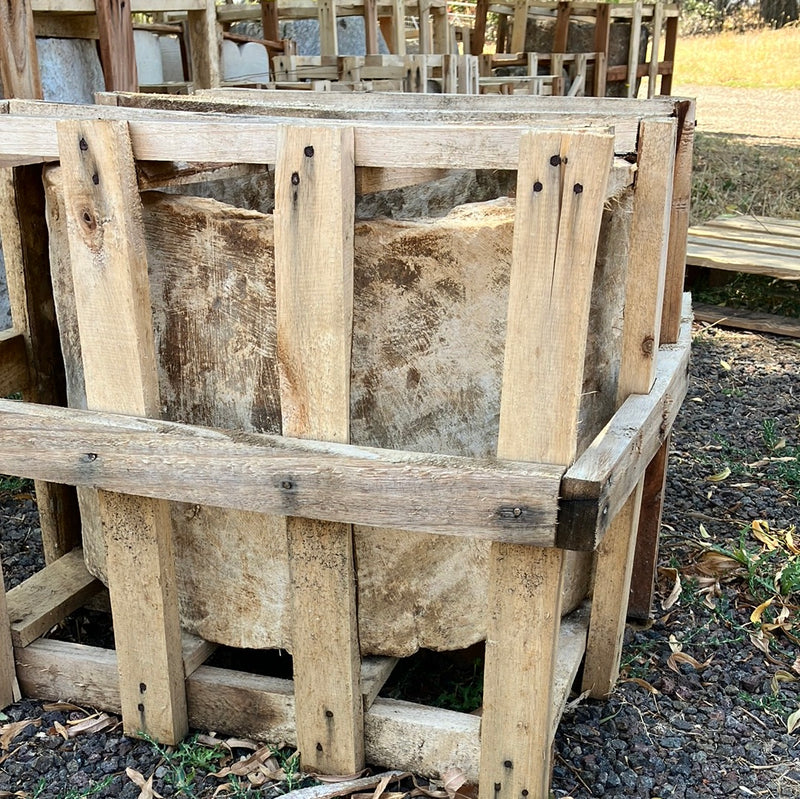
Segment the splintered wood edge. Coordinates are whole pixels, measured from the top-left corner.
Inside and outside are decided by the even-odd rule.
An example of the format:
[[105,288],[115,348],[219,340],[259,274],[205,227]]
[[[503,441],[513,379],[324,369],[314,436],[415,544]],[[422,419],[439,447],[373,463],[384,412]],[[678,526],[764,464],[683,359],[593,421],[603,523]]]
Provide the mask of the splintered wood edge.
[[691,318],[684,318],[679,343],[660,348],[655,381],[651,393],[631,395],[614,415],[608,424],[587,449],[565,473],[561,486],[557,546],[568,549],[593,550],[599,543],[609,524],[638,483],[649,463],[672,428],[688,388],[688,368],[691,339]]
[[421,454],[256,434],[239,434],[154,420],[0,400],[0,472],[36,479],[97,488],[124,494],[364,525],[548,546],[554,544],[558,493],[564,467],[542,464]]
[[[478,777],[481,718],[475,715],[378,697],[365,713],[365,734],[367,758],[371,764],[410,771],[428,777],[436,777],[453,765],[463,770],[469,782],[476,782]],[[250,737],[260,740],[295,744],[293,686],[292,681],[201,665],[186,680],[191,727]],[[25,648],[14,648],[20,684],[24,696],[39,699],[59,699],[118,713],[120,706],[116,653],[110,650],[41,638]],[[561,621],[554,695],[554,735],[585,649],[590,603],[585,604]]]

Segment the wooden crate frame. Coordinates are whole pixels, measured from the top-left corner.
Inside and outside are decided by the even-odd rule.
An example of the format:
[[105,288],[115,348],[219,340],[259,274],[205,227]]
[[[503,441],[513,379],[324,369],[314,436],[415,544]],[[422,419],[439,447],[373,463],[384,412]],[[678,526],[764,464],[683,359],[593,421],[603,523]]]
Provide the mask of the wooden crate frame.
[[[504,461],[488,466],[460,458],[450,460],[388,451],[368,451],[343,444],[256,437],[250,442],[264,462],[256,492],[244,488],[245,502],[326,521],[321,524],[299,523],[292,537],[302,554],[311,529],[332,547],[343,545],[342,524],[359,518],[356,502],[343,518],[332,518],[325,499],[325,463],[354,476],[353,497],[358,496],[359,470],[420,478],[436,474],[427,517],[419,518],[419,529],[434,530],[442,521],[438,508],[454,494],[462,498],[466,479],[474,479],[497,512],[488,518],[482,509],[470,519],[467,507],[461,520],[472,534],[496,539],[495,562],[514,563],[537,580],[558,580],[561,547],[599,550],[598,568],[614,575],[622,562],[629,573],[641,488],[663,448],[686,386],[688,323],[679,337],[662,331],[677,330],[681,313],[661,313],[662,295],[644,275],[656,274],[655,286],[674,288],[675,274],[667,278],[670,242],[676,233],[668,221],[677,219],[671,163],[675,156],[675,121],[658,117],[640,122],[638,194],[641,198],[637,234],[642,256],[630,281],[629,302],[637,288],[651,291],[634,307],[646,309],[626,325],[627,347],[620,390],[621,408],[601,437],[570,467],[570,434],[565,437],[566,454],[547,452],[543,460],[564,465],[526,464],[520,448],[517,420],[506,418],[514,429]],[[319,723],[307,709],[314,692],[302,683],[302,664],[294,698],[288,684],[196,666],[203,644],[191,644],[192,658],[185,654],[175,626],[175,597],[162,591],[155,612],[161,630],[147,646],[163,653],[162,662],[140,661],[136,638],[125,643],[126,627],[141,625],[141,617],[119,610],[114,621],[121,644],[117,654],[39,640],[22,647],[17,628],[19,675],[26,693],[43,696],[54,693],[122,711],[128,730],[143,726],[165,740],[178,739],[187,726],[187,708],[194,725],[264,734],[290,739],[292,710],[297,714],[298,740],[306,758],[313,758],[319,767],[339,770],[349,763],[363,761],[364,740],[370,759],[392,761],[423,772],[441,768],[443,751],[473,779],[478,778],[477,757],[481,758],[482,795],[516,795],[522,788],[535,796],[546,796],[550,742],[567,692],[584,649],[581,615],[559,626],[559,614],[543,599],[542,614],[529,618],[536,641],[545,644],[531,684],[521,687],[533,693],[530,703],[520,702],[516,677],[530,653],[514,652],[510,641],[503,645],[504,636],[519,638],[518,631],[497,617],[487,660],[487,708],[483,719],[378,699],[366,710],[356,655],[347,678],[340,671],[326,676],[347,701]],[[19,211],[25,193],[19,179],[32,171],[31,162],[61,158],[63,168],[70,169],[77,203],[70,202],[75,223],[91,231],[94,209],[86,205],[85,192],[102,183],[100,202],[127,203],[136,193],[133,159],[176,161],[278,163],[278,178],[291,196],[299,182],[316,182],[303,170],[304,158],[333,153],[336,186],[355,168],[389,170],[404,166],[412,156],[420,169],[442,169],[456,166],[533,169],[525,180],[540,173],[534,162],[563,140],[555,116],[537,134],[519,123],[498,129],[478,124],[459,128],[373,124],[365,121],[297,127],[260,119],[208,118],[197,115],[105,108],[99,114],[111,119],[89,121],[100,109],[51,108],[7,102],[0,113],[0,163],[14,168],[9,176]],[[226,450],[229,437],[142,418],[158,412],[148,391],[148,346],[139,347],[123,323],[121,341],[139,353],[134,360],[141,365],[124,394],[103,379],[89,401],[117,414],[77,411],[0,402],[1,469],[6,472],[136,494],[108,494],[109,511],[118,520],[139,516],[152,534],[135,534],[137,549],[149,547],[146,573],[165,575],[159,584],[170,586],[169,536],[159,518],[159,501],[143,497],[189,496],[196,481],[191,475],[167,488],[174,471],[168,457],[156,469],[156,480],[125,474],[127,466],[136,463],[153,443],[153,430],[169,435],[176,446],[200,444],[206,455],[215,451],[228,464],[240,461],[242,453]],[[627,592],[625,580],[614,579],[595,597],[587,656],[588,683],[595,692],[605,692],[615,680]],[[5,333],[0,350],[3,375],[18,375],[3,386],[27,387],[24,376],[33,370],[25,345],[30,343],[28,331]],[[126,254],[118,274],[129,284],[128,296],[135,297],[135,267],[144,268],[136,249],[136,213],[131,224],[113,233]],[[78,580],[72,571],[65,590],[48,604],[48,621],[76,599]],[[580,142],[604,143],[609,158],[616,142],[607,134],[582,133],[566,139],[579,141],[572,160],[581,171]],[[110,588],[128,604],[147,586],[126,585],[123,576],[111,577]],[[333,597],[348,593],[340,575],[331,575],[311,557],[308,568],[318,581],[333,578],[339,589],[326,592]],[[287,491],[297,491],[288,475],[303,472],[320,475],[287,505]],[[378,506],[392,509],[403,495],[402,482],[386,485]],[[556,680],[552,664],[560,639],[571,651],[565,671]],[[144,712],[153,694],[160,694],[171,711],[154,720]],[[313,754],[328,727],[335,725],[337,734],[324,739],[344,742],[332,753]],[[533,737],[517,732],[507,719],[521,713],[534,730]],[[24,623],[28,640],[42,625],[42,606]],[[14,695],[9,641],[3,663],[9,697]],[[142,325],[141,303],[134,300],[127,315],[134,325]],[[353,618],[347,601],[332,609],[333,619]],[[336,645],[337,654],[352,652],[353,642],[346,637]],[[374,525],[375,493],[362,511]],[[501,614],[505,590],[499,583],[493,601]],[[515,613],[515,580],[506,585],[512,599],[505,612]],[[595,176],[594,186],[602,206],[607,186]],[[264,492],[264,474],[272,474],[273,491]],[[653,211],[664,221],[653,238]],[[59,443],[59,437],[77,435],[78,444]],[[98,343],[97,352],[84,358],[102,357],[105,342]],[[415,524],[403,510],[400,527]],[[572,319],[573,306],[555,307]],[[73,257],[93,259],[91,245],[84,257],[75,249]],[[47,450],[47,459],[31,457],[31,444],[35,453]],[[93,663],[92,680],[86,680],[86,663]],[[506,387],[514,395],[514,368]],[[514,697],[504,693],[503,685],[514,685]],[[244,717],[239,710],[246,706],[258,709]],[[214,133],[224,138],[224,148],[214,143]],[[525,210],[518,210],[518,223],[525,225]],[[609,651],[608,629],[617,631]],[[616,148],[625,142],[625,132],[617,136]],[[316,259],[313,249],[298,259]],[[579,323],[573,335],[586,337]],[[289,428],[301,439],[309,433]],[[116,685],[116,666],[124,676]],[[531,710],[536,705],[548,709],[543,713]],[[508,580],[505,568],[496,577]],[[517,764],[511,776],[508,761]],[[95,161],[83,160],[87,151]],[[591,178],[583,178],[589,192]],[[477,752],[479,727],[482,744]]]

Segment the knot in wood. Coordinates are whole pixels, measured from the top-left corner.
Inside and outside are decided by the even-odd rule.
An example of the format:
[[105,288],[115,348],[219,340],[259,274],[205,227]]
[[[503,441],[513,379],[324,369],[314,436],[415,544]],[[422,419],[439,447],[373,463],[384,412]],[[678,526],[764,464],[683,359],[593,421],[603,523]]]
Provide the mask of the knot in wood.
[[292,185],[296,186],[299,185],[300,181],[300,177],[298,172],[294,172],[291,176],[291,181]]

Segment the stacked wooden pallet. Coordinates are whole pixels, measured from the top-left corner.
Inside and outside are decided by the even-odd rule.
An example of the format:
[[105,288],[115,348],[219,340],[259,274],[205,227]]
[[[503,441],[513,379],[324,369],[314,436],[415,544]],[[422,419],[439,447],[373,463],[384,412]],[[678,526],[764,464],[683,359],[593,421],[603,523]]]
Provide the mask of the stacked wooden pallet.
[[[768,276],[781,280],[800,281],[800,221],[740,215],[726,215],[689,229],[687,248],[687,266]],[[779,316],[736,309],[695,304],[695,312],[699,320],[753,330],[800,337],[800,321]]]
[[[125,729],[174,743],[191,725],[297,742],[305,764],[323,771],[354,772],[367,760],[430,774],[457,764],[491,798],[547,797],[552,739],[570,685],[585,651],[584,687],[595,695],[607,694],[616,678],[637,533],[649,551],[658,527],[668,433],[686,389],[689,328],[681,306],[692,109],[666,100],[639,104],[572,99],[560,105],[525,97],[510,111],[493,97],[318,95],[245,92],[245,100],[114,95],[115,107],[59,107],[11,101],[0,112],[0,229],[13,290],[14,327],[0,342],[5,390],[23,390],[26,403],[0,402],[0,470],[44,481],[81,489],[84,562],[109,585],[117,651],[36,639],[41,631],[96,589],[78,554],[57,557],[80,543],[42,519],[50,563],[37,582],[69,586],[31,602],[36,585],[23,586],[13,597],[14,630],[0,626],[3,698],[13,697],[13,658],[25,694],[73,699],[122,712]],[[453,648],[463,630],[487,646],[483,718],[375,697],[390,663],[367,665],[363,657],[388,646],[399,656],[439,636],[438,648]],[[354,223],[356,193],[429,179],[432,169],[516,170],[518,199],[466,207],[439,221]],[[181,624],[197,637],[229,643],[255,631],[258,646],[292,649],[294,682],[199,666],[209,648],[201,640],[181,638]],[[274,178],[274,213],[267,214],[197,198],[141,192],[154,184],[177,186],[254,171]],[[637,582],[648,609],[653,566],[641,555]],[[591,610],[582,603],[594,551],[597,563]],[[386,563],[414,563],[387,587]],[[383,626],[400,615],[410,623],[405,633]],[[62,382],[53,364],[63,351]]]

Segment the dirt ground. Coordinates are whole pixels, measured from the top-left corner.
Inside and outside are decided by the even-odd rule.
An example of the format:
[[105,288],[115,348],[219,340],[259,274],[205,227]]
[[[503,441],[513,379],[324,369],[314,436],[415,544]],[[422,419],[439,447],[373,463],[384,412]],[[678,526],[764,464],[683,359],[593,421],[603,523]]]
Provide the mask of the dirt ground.
[[697,98],[697,129],[701,132],[731,133],[755,138],[769,144],[787,144],[800,146],[800,87],[796,90],[758,89],[742,89],[723,87],[706,87],[679,84],[673,88],[673,95]]

